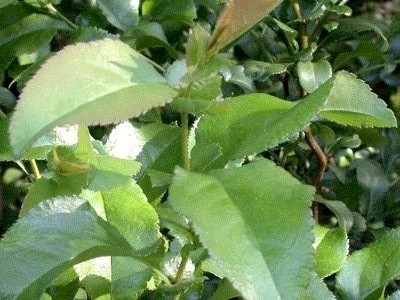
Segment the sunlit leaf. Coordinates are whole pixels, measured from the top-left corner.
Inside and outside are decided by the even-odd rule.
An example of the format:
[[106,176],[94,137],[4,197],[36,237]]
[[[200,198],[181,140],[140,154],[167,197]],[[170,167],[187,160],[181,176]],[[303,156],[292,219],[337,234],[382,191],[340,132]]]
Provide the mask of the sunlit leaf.
[[0,243],[0,255],[2,263],[2,270],[0,284],[0,296],[10,299],[39,299],[44,290],[60,273],[78,263],[95,257],[111,255],[132,255],[133,249],[121,234],[112,226],[98,216],[88,203],[77,197],[61,197],[43,202],[31,210],[8,232]]
[[324,278],[337,272],[344,265],[348,252],[348,243],[346,231],[342,228],[337,228],[326,231],[323,236],[316,246],[315,256],[316,262],[316,272],[320,278]]
[[[120,121],[142,114],[152,107],[162,105],[171,100],[175,93],[173,89],[166,85],[165,79],[155,71],[149,63],[138,53],[125,44],[115,40],[106,39],[83,44],[84,43],[66,47],[46,62],[31,81],[29,81],[22,93],[11,122],[10,129],[10,139],[15,155],[18,155],[38,138],[42,134],[56,125],[68,124],[106,124]],[[46,88],[42,89],[45,82]]]
[[97,0],[96,3],[100,8],[111,24],[122,30],[126,30],[130,28],[136,24],[139,18],[139,0],[125,0],[121,1],[103,0]]
[[[312,262],[312,252],[311,219],[309,211],[309,204],[314,192],[313,188],[302,184],[271,162],[265,160],[256,162],[237,168],[216,170],[207,174],[191,173],[178,169],[171,187],[169,199],[174,209],[188,218],[192,223],[192,227],[211,256],[242,296],[248,299],[292,299],[305,292],[309,279]],[[276,189],[282,182],[285,182],[285,190]]]

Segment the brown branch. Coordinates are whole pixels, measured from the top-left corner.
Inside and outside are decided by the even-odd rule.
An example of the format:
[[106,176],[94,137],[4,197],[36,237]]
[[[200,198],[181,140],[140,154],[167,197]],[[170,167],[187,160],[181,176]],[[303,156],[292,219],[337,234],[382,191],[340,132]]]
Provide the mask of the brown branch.
[[321,190],[321,182],[322,182],[325,171],[328,161],[328,160],[324,152],[319,145],[315,139],[310,129],[310,127],[308,127],[305,131],[305,135],[306,141],[309,146],[315,154],[317,156],[318,162],[318,167],[316,175],[314,179],[314,184],[318,192],[322,191]]

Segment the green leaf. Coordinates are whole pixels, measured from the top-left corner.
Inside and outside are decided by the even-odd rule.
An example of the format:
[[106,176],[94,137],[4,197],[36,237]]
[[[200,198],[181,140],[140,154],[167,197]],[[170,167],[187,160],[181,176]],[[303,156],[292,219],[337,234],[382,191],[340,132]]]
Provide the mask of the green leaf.
[[344,67],[353,59],[357,57],[361,57],[367,59],[369,63],[378,64],[384,63],[384,54],[374,40],[368,40],[361,40],[359,44],[358,44],[356,48],[352,49],[348,52],[342,52],[337,55],[332,65],[334,71]]
[[[309,205],[314,192],[314,188],[302,184],[269,161],[262,160],[237,168],[216,170],[208,174],[190,173],[178,168],[171,187],[169,200],[176,211],[186,216],[192,223],[192,227],[211,256],[243,297],[249,299],[293,299],[305,292],[309,279],[309,269],[312,264],[312,249],[311,220],[309,210]],[[281,190],[275,188],[285,182],[285,189]]]
[[165,34],[164,29],[160,23],[154,22],[141,22],[133,27],[131,31],[126,32],[123,38],[126,42],[130,44],[134,44],[135,49],[139,50],[143,49],[160,47],[165,48],[170,55],[174,58],[179,58],[179,52],[173,47],[169,43]]
[[65,23],[45,15],[33,14],[29,14],[26,10],[21,4],[17,4],[10,6],[3,10],[1,14],[9,13],[14,10],[15,14],[14,17],[10,23],[1,25],[5,26],[0,30],[0,47],[6,44],[17,40],[25,36],[31,35],[37,32],[52,28],[55,29],[68,29]]
[[341,269],[345,262],[348,252],[348,242],[347,235],[345,229],[341,228],[337,228],[326,231],[322,239],[318,244],[315,251],[316,269],[316,273],[322,278],[324,278],[335,273]]
[[61,273],[76,264],[95,257],[113,255],[133,256],[134,252],[128,242],[116,229],[98,216],[86,201],[77,197],[59,197],[41,203],[30,211],[12,227],[0,243],[0,256],[2,263],[2,270],[0,284],[0,298],[15,299],[39,299],[45,288]]
[[383,53],[388,50],[389,46],[388,42],[384,34],[378,24],[379,24],[377,20],[375,23],[372,19],[354,18],[348,18],[344,19],[340,19],[338,28],[331,33],[323,42],[323,44],[328,43],[334,43],[343,40],[353,38],[359,38],[360,34],[364,34],[371,32],[378,37],[378,43],[380,48]]
[[216,144],[220,146],[222,154],[218,159],[208,165],[208,169],[215,167],[222,167],[230,160],[240,159],[245,156],[260,152],[267,148],[272,148],[296,135],[300,131],[315,117],[318,111],[323,105],[330,92],[330,85],[323,85],[317,93],[310,94],[307,98],[296,105],[295,103],[282,100],[273,96],[265,94],[249,94],[229,99],[210,108],[207,115],[202,118],[199,123],[196,132],[196,144],[193,149],[191,155],[194,165],[197,165],[196,160],[202,160],[206,149],[210,147],[209,144]]
[[[97,207],[104,210],[105,217],[111,225],[115,226],[126,239],[134,249],[138,250],[150,247],[157,242],[159,235],[158,217],[153,207],[148,203],[146,198],[137,184],[131,183],[120,186],[114,189],[95,193],[86,192],[85,197]],[[136,298],[146,287],[146,283],[150,278],[152,274],[152,270],[145,265],[135,260],[123,257],[111,257],[111,295],[117,299],[129,299]]]
[[393,293],[389,296],[384,299],[388,300],[399,300],[400,298],[400,291],[397,291]]
[[186,93],[185,89],[188,87],[183,88],[182,97],[177,98],[170,104],[172,108],[180,112],[188,112],[194,115],[199,115],[203,113],[214,103],[212,102],[222,99],[222,93],[220,88],[221,84],[221,77],[215,74],[203,79],[197,81],[192,83],[190,87],[190,91]]
[[386,174],[381,165],[378,164],[374,161],[366,159],[356,159],[353,163],[357,169],[357,178],[358,182],[363,189],[362,197],[360,197],[360,212],[365,216],[367,220],[380,220],[384,212],[384,205],[383,200],[386,196],[389,189],[389,182]]
[[192,25],[194,19],[197,17],[196,12],[196,7],[193,0],[182,0],[178,1],[174,0],[146,0],[142,2],[142,12],[143,16],[151,16],[154,20],[159,22],[170,21],[179,22],[188,25]]
[[376,241],[372,243],[367,247],[353,253],[347,260],[344,266],[337,276],[337,285],[339,296],[343,299],[365,299],[375,292],[381,293],[378,291],[386,286],[386,284],[400,276],[400,253],[399,249],[400,239],[400,229],[396,229],[388,232]]
[[167,190],[167,186],[153,186],[149,173],[150,170],[158,171],[169,174],[173,173],[174,166],[179,165],[181,161],[180,129],[176,126],[160,124],[155,124],[153,125],[148,125],[151,130],[155,130],[156,132],[148,141],[144,146],[142,150],[137,157],[137,160],[143,165],[137,177],[137,181],[150,201],[154,200]]
[[[60,126],[62,127],[57,127],[41,136],[35,143],[22,154],[20,155],[20,159],[46,159],[48,152],[52,150],[56,145],[71,145],[76,143],[74,136],[74,130],[72,126]],[[0,161],[10,161],[14,159],[9,141],[8,131],[9,125],[9,118],[0,118]]]
[[14,108],[17,99],[16,98],[11,91],[6,88],[2,87],[0,87],[0,105],[6,107],[7,109],[11,109]]
[[224,278],[219,285],[217,289],[213,295],[212,296],[211,300],[224,300],[233,298],[238,297],[240,297],[240,293],[235,289],[233,287],[231,283],[225,278]]
[[109,33],[105,30],[95,27],[90,26],[86,26],[84,27],[80,27],[72,33],[71,33],[69,42],[72,44],[80,42],[87,42],[104,39],[106,38],[115,39],[117,37]]
[[395,127],[397,122],[392,111],[386,107],[386,104],[370,91],[369,86],[350,73],[341,71],[301,101],[295,102],[285,101],[270,95],[253,93],[228,99],[210,108],[205,116],[201,118],[196,131],[196,143],[191,155],[195,165],[197,160],[204,160],[203,155],[212,143],[221,147],[222,155],[208,166],[209,169],[213,167],[223,167],[228,161],[242,158],[247,155],[257,153],[286,141],[293,137],[319,115],[330,120],[344,125],[361,126]]
[[315,201],[323,204],[330,210],[334,213],[338,220],[339,226],[339,227],[345,229],[347,233],[348,232],[349,232],[353,225],[353,215],[352,213],[346,206],[342,201],[327,200],[320,197],[316,196],[314,200]]
[[264,18],[264,17],[283,1],[281,0],[257,0],[253,1],[241,0],[236,0],[227,5],[219,16],[212,36],[211,37],[209,49],[210,56],[216,53],[221,49],[229,44],[241,36]]
[[79,194],[81,190],[81,186],[69,185],[64,180],[63,184],[60,184],[54,180],[45,178],[41,178],[32,185],[29,190],[24,200],[22,207],[20,211],[20,216],[24,216],[31,208],[35,206],[42,201],[60,196],[70,196],[74,195]]
[[19,2],[16,0],[2,0],[0,3],[0,9],[6,6],[11,4],[15,4]]
[[303,88],[309,93],[315,91],[318,87],[329,79],[332,75],[332,70],[329,62],[325,60],[321,60],[316,62],[298,62],[297,67],[297,71],[300,83]]
[[186,56],[185,56],[188,73],[191,74],[195,72],[197,68],[203,66],[208,59],[207,52],[210,35],[203,27],[197,24],[192,29],[189,34],[188,41],[185,46],[186,50]]
[[117,2],[112,0],[97,0],[95,3],[97,4],[104,14],[109,22],[116,27],[122,30],[126,30],[131,28],[138,22],[139,16],[139,0],[121,0]]
[[[175,94],[174,90],[166,85],[165,79],[155,71],[147,61],[138,53],[125,44],[115,40],[106,39],[85,44],[79,44],[66,47],[48,60],[26,86],[21,95],[10,125],[10,139],[15,155],[19,155],[42,134],[56,125],[67,124],[106,124],[116,122],[140,115],[153,107],[163,105],[172,99]],[[75,76],[65,76],[71,73]],[[43,84],[47,86],[43,90]]]
[[70,28],[63,22],[45,15],[33,14],[30,8],[18,2],[6,6],[0,10],[0,51],[1,55],[0,66],[0,72],[8,68],[15,57],[25,54],[34,52],[50,42],[52,38],[58,29],[69,30]]
[[320,278],[315,274],[311,275],[311,279],[305,295],[300,299],[305,300],[334,300],[336,299],[333,293],[328,289],[326,285],[321,278]]

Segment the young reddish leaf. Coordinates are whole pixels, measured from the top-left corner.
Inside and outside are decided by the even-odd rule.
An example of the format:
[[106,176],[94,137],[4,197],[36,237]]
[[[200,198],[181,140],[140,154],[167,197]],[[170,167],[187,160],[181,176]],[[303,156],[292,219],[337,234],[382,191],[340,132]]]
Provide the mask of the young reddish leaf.
[[227,45],[239,37],[260,21],[277,6],[283,1],[281,0],[256,0],[252,1],[244,0],[234,0],[223,10],[218,19],[215,30],[211,38],[209,49],[210,55],[214,54]]

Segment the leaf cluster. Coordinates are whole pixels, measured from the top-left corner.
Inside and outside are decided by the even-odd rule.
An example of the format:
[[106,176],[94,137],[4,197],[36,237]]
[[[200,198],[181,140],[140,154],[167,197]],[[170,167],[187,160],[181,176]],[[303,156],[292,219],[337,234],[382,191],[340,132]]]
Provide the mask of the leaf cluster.
[[[400,276],[400,231],[399,170],[400,136],[397,130],[399,91],[395,89],[399,60],[399,17],[388,25],[362,15],[352,16],[352,8],[343,1],[263,0],[154,0],[132,1],[5,0],[0,3],[0,143],[2,178],[0,186],[0,224],[8,229],[0,242],[0,299],[228,299],[239,297],[247,299],[397,299],[400,292],[396,281]],[[378,83],[386,85],[389,96],[372,90]]]

